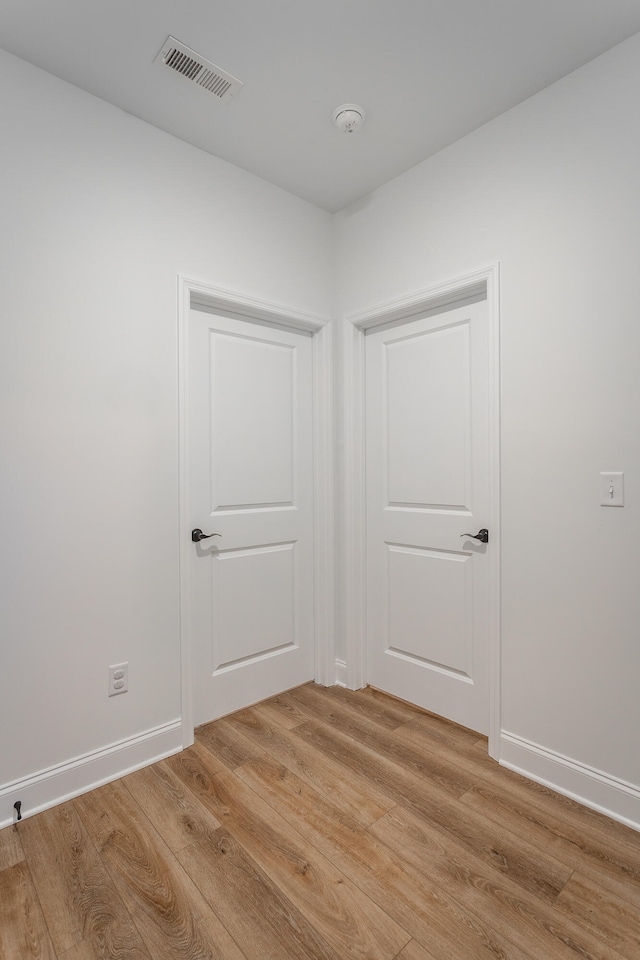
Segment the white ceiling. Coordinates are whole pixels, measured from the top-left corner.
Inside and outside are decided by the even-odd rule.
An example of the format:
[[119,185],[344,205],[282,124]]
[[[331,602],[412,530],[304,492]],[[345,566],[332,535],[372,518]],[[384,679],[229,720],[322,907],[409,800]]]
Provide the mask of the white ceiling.
[[[234,0],[2,0],[0,7],[0,46],[146,121],[330,211],[342,208],[640,30],[640,0]],[[152,61],[170,34],[245,83],[238,95],[226,103]],[[346,102],[362,104],[368,117],[364,126],[351,135],[338,132],[330,118],[335,107]]]

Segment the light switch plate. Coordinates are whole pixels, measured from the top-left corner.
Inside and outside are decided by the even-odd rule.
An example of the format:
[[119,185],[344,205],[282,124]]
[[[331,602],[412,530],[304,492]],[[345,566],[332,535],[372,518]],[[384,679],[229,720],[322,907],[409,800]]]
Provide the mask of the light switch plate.
[[620,507],[624,506],[624,472],[603,472],[600,474],[601,480],[601,506],[615,506]]

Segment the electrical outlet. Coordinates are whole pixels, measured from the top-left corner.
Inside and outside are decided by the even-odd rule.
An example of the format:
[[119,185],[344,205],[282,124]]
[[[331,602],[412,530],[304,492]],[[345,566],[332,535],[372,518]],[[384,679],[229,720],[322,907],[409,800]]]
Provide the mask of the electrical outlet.
[[124,693],[128,691],[128,662],[118,664],[109,666],[109,688],[108,695],[109,697]]

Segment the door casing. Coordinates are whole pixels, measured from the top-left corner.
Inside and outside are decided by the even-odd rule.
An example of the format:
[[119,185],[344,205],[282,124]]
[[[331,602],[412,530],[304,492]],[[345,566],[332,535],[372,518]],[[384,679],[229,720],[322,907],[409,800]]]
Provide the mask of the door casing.
[[347,686],[356,690],[366,684],[366,538],[365,455],[365,334],[367,330],[387,324],[400,324],[425,311],[454,304],[471,298],[486,297],[490,320],[490,489],[489,528],[491,532],[490,575],[490,704],[489,755],[499,760],[500,732],[501,595],[500,528],[500,356],[499,333],[499,263],[394,301],[384,303],[366,311],[345,316],[342,325],[343,380],[341,402],[344,415],[343,538],[341,545],[344,591],[342,610],[342,627],[346,642]]
[[314,465],[315,679],[324,686],[334,683],[334,557],[333,514],[334,506],[331,324],[328,318],[318,318],[291,311],[277,304],[257,300],[215,287],[205,282],[178,277],[179,482],[180,594],[181,699],[182,741],[185,748],[194,742],[192,680],[192,656],[193,638],[188,584],[189,552],[193,547],[190,534],[189,389],[189,316],[192,305],[198,304],[227,312],[251,322],[312,333],[313,355],[313,449]]

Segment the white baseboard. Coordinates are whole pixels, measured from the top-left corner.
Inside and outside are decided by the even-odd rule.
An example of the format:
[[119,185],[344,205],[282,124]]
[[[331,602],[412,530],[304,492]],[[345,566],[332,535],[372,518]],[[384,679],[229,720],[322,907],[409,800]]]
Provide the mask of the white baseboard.
[[136,770],[180,751],[182,747],[182,725],[179,719],[66,762],[48,768],[28,777],[5,785],[0,788],[0,829],[16,821],[14,803],[20,800],[23,819],[84,793]]
[[629,783],[510,733],[502,731],[500,739],[500,763],[512,770],[523,775],[610,817],[640,832],[640,786]]
[[347,666],[345,661],[337,659],[335,661],[335,685],[346,687],[347,685]]

